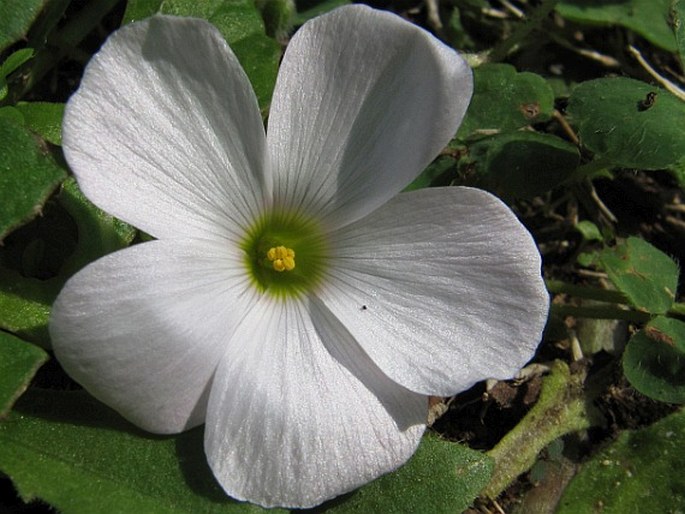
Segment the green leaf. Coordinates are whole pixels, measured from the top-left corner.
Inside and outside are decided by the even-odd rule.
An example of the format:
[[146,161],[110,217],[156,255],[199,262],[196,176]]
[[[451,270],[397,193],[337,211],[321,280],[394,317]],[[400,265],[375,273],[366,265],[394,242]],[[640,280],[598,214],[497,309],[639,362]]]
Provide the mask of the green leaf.
[[125,12],[122,21],[122,25],[137,21],[139,21],[158,13],[162,9],[163,0],[128,0],[127,3]]
[[610,0],[561,0],[556,7],[557,12],[566,19],[578,23],[605,26],[619,25],[631,30],[663,49],[673,53],[676,49],[675,41],[669,22],[669,16],[670,0],[626,0],[622,1]]
[[[114,412],[82,391],[68,392],[29,390],[20,400],[7,421],[0,425],[0,469],[11,477],[24,501],[40,498],[55,506],[64,514],[108,514],[113,512],[178,513],[198,512],[227,513],[267,512],[257,507],[234,501],[225,496],[211,474],[204,456],[201,427],[174,437],[161,437],[140,432]],[[455,443],[444,442],[434,437],[425,437],[414,458],[396,473],[385,476],[352,494],[325,505],[327,512],[388,512],[459,512],[468,506],[488,479],[492,468],[491,460],[482,454]]]
[[604,238],[600,230],[595,223],[587,220],[583,220],[578,222],[575,227],[582,236],[585,241],[603,241]]
[[24,502],[40,497],[65,514],[109,514],[113,513],[186,514],[191,512],[234,513],[267,512],[261,508],[233,501],[224,494],[214,479],[204,456],[201,427],[175,437],[162,437],[144,433],[128,423],[117,414],[81,391],[69,392],[30,390],[16,403],[15,411],[0,427],[0,469],[11,478]]
[[435,514],[443,513],[448,514],[461,512],[466,510],[491,477],[494,462],[484,454],[470,449],[463,445],[443,441],[434,436],[426,435],[411,461],[396,472],[380,478],[355,492],[345,501],[325,511],[333,514],[354,513],[376,513],[393,514],[427,512]]
[[[353,0],[324,0],[314,3],[314,5],[301,12],[297,13],[294,19],[294,25],[301,25],[313,18],[321,15],[334,9],[342,6],[351,4]],[[311,5],[310,1],[307,5]]]
[[447,156],[440,156],[432,163],[408,186],[403,190],[406,192],[429,187],[442,176],[455,168],[456,162],[454,158]]
[[480,133],[489,134],[515,130],[535,123],[550,120],[554,107],[554,95],[551,87],[543,77],[529,72],[518,72],[510,64],[485,64],[474,69],[474,93],[465,118],[456,136],[462,140]]
[[16,51],[9,55],[5,61],[0,66],[0,77],[5,78],[26,62],[32,58],[34,54],[34,50],[30,48],[24,48]]
[[629,237],[625,242],[614,247],[602,250],[599,254],[599,263],[608,274],[609,278],[619,291],[625,294],[630,304],[641,310],[654,314],[664,314],[670,309],[674,301],[678,280],[679,270],[674,261],[662,252],[643,240],[635,237]]
[[445,29],[445,33],[447,38],[447,42],[454,48],[460,49],[462,51],[473,50],[476,46],[469,32],[465,28],[462,22],[462,16],[460,8],[454,5],[449,15]]
[[677,46],[677,51],[680,57],[681,67],[685,69],[685,0],[673,0],[671,7],[671,15]]
[[19,2],[12,0],[0,0],[0,52],[14,43],[25,37],[31,25],[42,9],[47,0],[23,0]]
[[76,223],[78,231],[78,242],[76,250],[70,257],[62,270],[62,274],[68,277],[89,263],[105,255],[130,245],[135,237],[137,232],[135,228],[121,221],[98,208],[87,199],[80,190],[76,182],[72,177],[64,182],[58,198],[60,203],[69,213]]
[[252,0],[213,0],[199,2],[195,0],[129,0],[123,19],[124,23],[139,20],[159,12],[179,16],[190,16],[206,19],[217,27],[232,48],[248,76],[257,95],[261,108],[265,109],[269,104],[275,83],[281,51],[279,45],[272,39],[266,36],[264,24],[260,14]]
[[[625,321],[613,319],[603,319],[581,318],[575,319],[576,321],[574,329],[582,351],[584,356],[589,356],[594,355],[600,351],[604,351],[612,355],[621,355],[626,345],[627,333],[627,325]],[[606,304],[602,302],[587,299],[583,299],[581,303],[582,307],[598,307]]]
[[582,144],[599,158],[608,161],[612,166],[652,170],[668,168],[676,164],[685,154],[685,103],[664,90],[633,79],[619,77],[593,80],[582,83],[573,90],[568,107],[568,112],[576,126]]
[[[50,251],[45,258],[50,258],[50,267],[54,269],[51,279],[41,280],[33,279],[30,264],[19,268],[24,275],[11,269],[0,268],[0,328],[16,334],[43,347],[49,347],[48,323],[51,306],[67,278],[87,264],[107,254],[130,245],[137,233],[134,228],[97,208],[82,194],[73,178],[68,178],[63,184],[57,198],[61,206],[64,219],[59,227],[63,227],[64,232],[51,230],[49,236],[54,235],[54,240],[48,240],[38,232],[32,232],[30,240],[51,248],[56,244],[58,252]],[[70,221],[69,216],[73,218],[78,235],[74,250],[66,243],[65,238],[71,235],[76,236],[63,221]],[[42,219],[60,221],[52,211],[47,211],[51,214]],[[23,257],[30,251],[28,247],[17,251]]]
[[597,252],[583,252],[578,255],[577,260],[578,264],[585,267],[591,267],[597,265]]
[[65,104],[60,103],[40,102],[20,102],[13,106],[0,107],[0,118],[4,118],[28,129],[35,134],[39,135],[42,139],[57,146],[61,146],[61,127]]
[[682,472],[682,466],[685,459],[685,412],[678,411],[649,427],[640,430],[623,432],[618,439],[584,465],[566,489],[557,507],[556,514],[617,514],[676,513],[685,511],[685,476]]
[[669,170],[676,180],[681,188],[681,189],[685,190],[685,155],[683,158],[669,168]]
[[281,39],[286,39],[293,26],[293,20],[296,12],[296,8],[294,0],[254,0],[254,2],[260,12],[265,25],[267,35]]
[[675,319],[660,316],[649,322],[644,329],[636,333],[629,341],[623,356],[623,368],[626,377],[633,387],[643,394],[657,400],[672,403],[685,403],[685,323]]
[[555,136],[527,131],[519,131],[501,134],[475,142],[470,147],[471,165],[474,165],[482,186],[505,198],[530,198],[548,191],[561,184],[577,168],[580,158],[577,147]]
[[16,400],[25,390],[37,370],[48,358],[46,352],[35,346],[4,332],[0,331],[0,419],[4,419]]
[[61,146],[61,128],[65,105],[61,103],[39,102],[20,102],[14,106],[23,116],[25,126],[33,132],[39,135],[46,141],[57,146]]
[[0,118],[4,119],[16,125],[24,126],[25,122],[24,118],[20,111],[13,106],[6,106],[0,107]]
[[3,144],[0,148],[0,241],[13,229],[28,221],[39,213],[44,203],[55,188],[66,176],[66,172],[53,161],[39,145],[35,138],[26,129],[10,119],[0,116],[0,140]]
[[17,272],[0,267],[0,329],[8,331],[32,342],[36,342],[44,347],[49,347],[48,323],[51,306],[57,295],[60,285],[54,281],[45,281],[24,277]]
[[7,77],[20,66],[33,57],[33,49],[29,48],[24,48],[12,53],[0,66],[0,100],[3,100],[7,96],[8,92]]

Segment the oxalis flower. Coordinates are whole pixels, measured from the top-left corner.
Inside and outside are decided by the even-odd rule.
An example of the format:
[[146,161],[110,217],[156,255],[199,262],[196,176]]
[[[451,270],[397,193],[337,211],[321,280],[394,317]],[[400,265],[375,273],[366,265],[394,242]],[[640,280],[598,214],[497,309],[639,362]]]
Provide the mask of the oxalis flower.
[[468,188],[449,187],[397,194],[433,159],[455,133],[471,96],[473,78],[464,60],[429,34],[394,15],[351,5],[306,23],[293,37],[282,61],[265,134],[256,98],[236,58],[216,29],[202,20],[159,16],[126,26],[112,35],[88,66],[79,89],[67,105],[63,131],[64,153],[84,193],[99,207],[157,238],[105,257],[86,267],[69,281],[57,299],[50,324],[55,353],[67,372],[91,393],[137,425],[154,433],[176,433],[205,422],[205,453],[217,480],[230,496],[268,506],[308,507],[353,489],[403,464],[414,453],[425,427],[428,395],[450,396],[485,378],[510,378],[534,354],[547,313],[547,295],[540,276],[540,258],[532,238],[506,206],[488,193]]

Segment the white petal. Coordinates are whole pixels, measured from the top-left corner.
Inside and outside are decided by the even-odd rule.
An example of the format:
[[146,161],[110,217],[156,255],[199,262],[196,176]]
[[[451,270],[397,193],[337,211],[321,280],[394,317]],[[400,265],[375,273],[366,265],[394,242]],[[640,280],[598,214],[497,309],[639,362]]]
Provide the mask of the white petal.
[[128,25],[113,34],[88,65],[78,91],[68,102],[63,127],[65,156],[86,196],[101,208],[157,237],[191,237],[218,234],[225,236],[254,219],[271,186],[265,174],[265,135],[255,96],[246,76],[234,55],[217,30],[207,22],[199,19],[156,16],[145,21]]
[[50,331],[56,356],[66,371],[92,394],[144,429],[158,433],[173,433],[203,423],[210,381],[233,331],[252,300],[242,263],[222,245],[212,245],[205,242],[177,240],[173,242],[151,241],[107,256],[88,266],[71,278],[55,302],[50,323]]
[[204,448],[215,476],[230,496],[266,506],[309,507],[355,488],[403,464],[414,452],[422,434],[427,411],[427,399],[403,388],[385,377],[363,352],[345,329],[320,304],[292,301],[285,303],[264,298],[234,334],[224,360],[216,373],[209,400]]
[[411,182],[448,142],[455,133],[463,117],[472,92],[472,74],[463,59],[428,33],[392,14],[356,5],[341,8],[306,23],[292,38],[282,62],[273,98],[267,133],[268,147],[274,168],[276,201],[326,220],[332,226],[341,226],[365,215],[384,203]]
[[458,392],[485,378],[511,378],[533,355],[540,340],[548,309],[548,297],[540,271],[540,257],[533,239],[508,208],[491,194],[475,189],[451,187],[401,194],[368,217],[331,235],[333,259],[320,296],[325,304],[340,320],[374,361],[390,378],[416,392],[447,396]]

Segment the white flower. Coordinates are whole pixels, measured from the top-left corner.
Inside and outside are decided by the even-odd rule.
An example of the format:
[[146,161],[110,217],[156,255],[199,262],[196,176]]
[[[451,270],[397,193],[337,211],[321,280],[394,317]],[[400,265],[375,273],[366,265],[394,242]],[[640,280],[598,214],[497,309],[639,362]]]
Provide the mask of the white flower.
[[540,258],[532,238],[503,203],[484,191],[453,187],[398,194],[450,140],[464,115],[473,88],[470,70],[458,55],[424,31],[394,15],[352,5],[306,23],[292,39],[282,62],[265,135],[256,99],[242,68],[218,31],[205,21],[161,16],[127,26],[112,35],[88,66],[80,88],[68,103],[63,129],[64,153],[85,195],[101,208],[158,238],[107,256],[83,269],[68,282],[55,304],[50,326],[55,352],[66,371],[96,397],[142,428],[157,433],[176,433],[205,422],[205,452],[216,478],[229,495],[266,506],[308,507],[355,488],[401,465],[414,453],[424,429],[428,395],[452,395],[485,378],[510,378],[534,353],[546,318],[547,296],[540,274]]

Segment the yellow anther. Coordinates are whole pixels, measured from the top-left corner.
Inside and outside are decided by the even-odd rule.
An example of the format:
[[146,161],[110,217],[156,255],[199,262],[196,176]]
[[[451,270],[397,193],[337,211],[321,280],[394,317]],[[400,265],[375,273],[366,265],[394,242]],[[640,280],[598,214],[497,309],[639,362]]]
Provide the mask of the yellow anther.
[[295,268],[295,263],[294,258],[290,256],[286,256],[286,257],[282,259],[283,265],[286,271],[290,271]]
[[272,264],[273,269],[279,272],[286,271],[290,271],[295,268],[295,251],[284,246],[271,247],[267,252],[267,258]]

